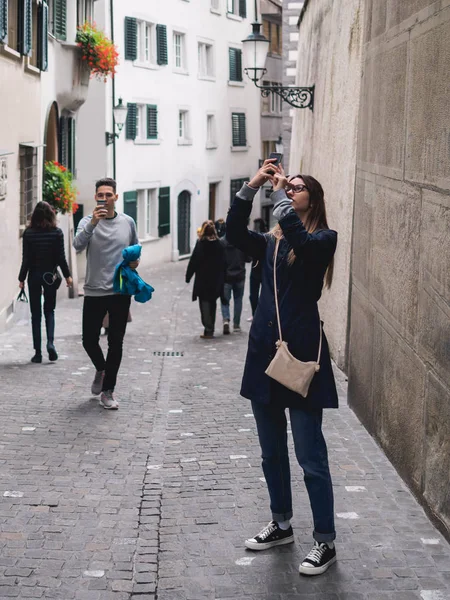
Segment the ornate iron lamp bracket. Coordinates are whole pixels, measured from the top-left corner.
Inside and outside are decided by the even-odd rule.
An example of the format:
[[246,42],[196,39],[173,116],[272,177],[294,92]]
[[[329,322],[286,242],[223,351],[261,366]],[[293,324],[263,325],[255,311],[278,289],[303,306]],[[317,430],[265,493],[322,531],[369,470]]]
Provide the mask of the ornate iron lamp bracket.
[[[259,85],[257,84],[263,76],[266,70],[249,68],[244,70],[257,87],[261,92],[261,96],[265,98],[270,96],[273,93],[281,97],[283,101],[296,108],[308,108],[313,112],[314,104],[314,92],[315,86],[307,87],[297,87],[270,85],[271,86]],[[257,75],[256,71],[262,71],[261,77]],[[253,75],[249,74],[253,70]]]

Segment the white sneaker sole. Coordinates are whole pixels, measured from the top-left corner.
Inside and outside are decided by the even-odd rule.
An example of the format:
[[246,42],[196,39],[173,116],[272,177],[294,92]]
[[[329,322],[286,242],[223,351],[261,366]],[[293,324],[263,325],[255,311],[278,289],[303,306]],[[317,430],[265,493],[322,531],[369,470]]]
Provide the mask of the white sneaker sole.
[[289,544],[294,542],[294,535],[276,541],[265,543],[260,543],[256,542],[251,539],[245,540],[245,546],[249,549],[259,551],[268,549],[277,546]]
[[99,400],[99,404],[105,409],[110,410],[118,410],[119,406],[118,404],[112,406],[108,406],[104,404],[101,400]]
[[320,567],[304,567],[300,563],[299,569],[299,573],[303,575],[310,576],[319,575],[324,573],[332,564],[336,562],[337,558],[335,555],[333,558],[329,560],[326,564]]

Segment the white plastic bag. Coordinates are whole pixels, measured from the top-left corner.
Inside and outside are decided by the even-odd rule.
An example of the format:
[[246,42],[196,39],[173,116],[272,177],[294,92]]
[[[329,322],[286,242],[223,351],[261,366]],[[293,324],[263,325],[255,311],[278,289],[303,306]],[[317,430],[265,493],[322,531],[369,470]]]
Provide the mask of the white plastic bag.
[[30,313],[29,302],[26,294],[24,289],[21,289],[19,294],[15,303],[14,312],[16,317],[16,321],[18,325],[25,326],[29,325],[30,321]]

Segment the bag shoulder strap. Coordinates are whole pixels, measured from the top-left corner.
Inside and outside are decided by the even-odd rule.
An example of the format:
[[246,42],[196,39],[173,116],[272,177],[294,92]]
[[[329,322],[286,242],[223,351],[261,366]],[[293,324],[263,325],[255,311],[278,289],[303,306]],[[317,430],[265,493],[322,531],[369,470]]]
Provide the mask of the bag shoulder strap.
[[[279,246],[280,242],[280,238],[276,239],[274,254],[273,272],[274,276],[274,294],[276,311],[277,319],[279,334],[279,341],[281,344],[283,340],[282,337],[281,323],[279,311],[278,295],[276,271],[277,271],[277,259]],[[320,360],[322,345],[322,326],[319,314],[319,326],[320,330],[319,345],[317,364],[320,364]]]

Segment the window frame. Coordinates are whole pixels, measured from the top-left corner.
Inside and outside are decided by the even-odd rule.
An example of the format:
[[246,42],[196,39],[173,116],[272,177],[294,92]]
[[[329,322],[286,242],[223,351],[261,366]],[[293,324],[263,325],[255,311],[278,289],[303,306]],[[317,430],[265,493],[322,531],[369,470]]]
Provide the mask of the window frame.
[[138,232],[138,239],[143,242],[158,239],[159,210],[158,191],[158,187],[151,187],[153,188],[138,189],[137,194]]
[[[173,63],[173,72],[183,74],[187,74],[188,72],[187,58],[186,43],[186,33],[177,29],[174,29],[172,39]],[[177,48],[177,39],[178,37],[180,42],[179,47],[179,54]],[[176,64],[179,56],[180,61],[180,65]]]
[[177,136],[177,141],[178,145],[192,145],[192,140],[190,136],[190,109],[188,108],[180,107],[178,110],[178,123],[177,127],[178,131]]
[[85,22],[92,23],[94,19],[94,0],[77,0],[77,25],[82,26]]
[[[136,46],[137,44],[137,57],[134,62],[139,66],[143,66],[153,68],[159,68],[157,60],[158,56],[157,49],[157,39],[156,24],[155,22],[137,19]],[[148,57],[147,56],[147,46],[146,42],[149,38]],[[147,39],[147,33],[149,33],[149,37]]]
[[213,113],[207,113],[206,118],[207,116],[206,129],[206,149],[214,149],[218,147],[217,138],[216,115]]
[[215,60],[214,43],[211,41],[202,40],[198,40],[198,75],[199,79],[210,80],[215,80],[216,77],[215,72]]
[[[38,182],[38,148],[35,146],[20,144],[19,149],[20,198],[19,202],[20,210],[20,227],[23,228],[27,226],[30,217],[37,202]],[[31,164],[25,164],[26,159],[31,159]]]

